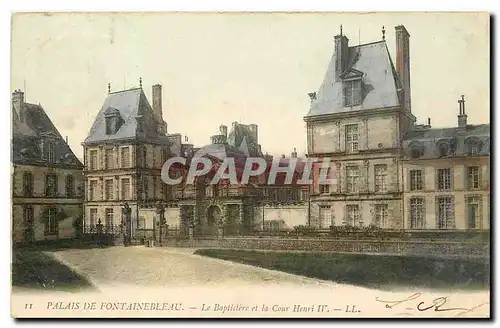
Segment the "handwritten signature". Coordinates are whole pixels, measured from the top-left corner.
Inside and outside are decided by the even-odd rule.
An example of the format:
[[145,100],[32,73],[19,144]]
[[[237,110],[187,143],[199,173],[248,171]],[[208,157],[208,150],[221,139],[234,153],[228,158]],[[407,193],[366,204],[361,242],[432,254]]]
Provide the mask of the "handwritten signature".
[[[421,299],[422,293],[415,293],[404,299],[396,300],[382,300],[376,297],[376,301],[380,302],[385,304],[385,309],[392,309],[397,306],[406,303],[411,304],[420,312],[425,312],[430,310],[435,312],[456,311],[461,311],[457,313],[456,312],[455,316],[460,316],[464,314],[472,312],[478,308],[490,303],[486,302],[476,305],[472,308],[456,307],[450,307],[446,305],[448,298],[446,297],[438,297],[430,301],[421,301],[417,303],[417,299]],[[411,313],[406,312],[404,313],[399,313],[400,315],[405,314],[411,315]],[[407,310],[414,310],[411,306],[410,308],[404,308]]]

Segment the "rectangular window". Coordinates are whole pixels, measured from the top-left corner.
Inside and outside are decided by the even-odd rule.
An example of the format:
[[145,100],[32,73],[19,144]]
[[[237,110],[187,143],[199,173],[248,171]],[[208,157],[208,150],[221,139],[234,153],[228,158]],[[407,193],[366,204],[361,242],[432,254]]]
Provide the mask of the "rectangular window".
[[139,216],[139,227],[137,228],[142,229],[146,229],[146,223],[145,218],[141,216],[140,218]]
[[111,179],[107,179],[109,180],[105,180],[105,199],[108,200],[112,200],[114,199],[113,194],[114,194],[113,185],[113,180]]
[[23,208],[23,223],[25,228],[31,229],[33,228],[34,218],[34,213],[33,206],[29,205],[24,205]]
[[346,145],[345,149],[349,152],[354,152],[358,151],[359,147],[359,138],[358,125],[356,124],[345,125],[345,131]]
[[149,177],[145,176],[143,178],[143,186],[142,190],[143,194],[143,199],[146,200],[148,199],[148,178]]
[[54,163],[55,161],[54,144],[53,142],[48,142],[47,145],[47,158],[49,163]]
[[410,201],[410,225],[412,229],[421,229],[425,228],[425,221],[424,202],[423,198],[411,198]]
[[105,169],[111,169],[115,166],[113,165],[114,161],[114,158],[113,149],[105,149],[105,154],[104,152],[105,160]]
[[113,227],[114,223],[113,210],[112,208],[106,208],[105,213],[106,217],[105,218],[105,227],[109,229],[109,228]]
[[96,180],[92,180],[90,181],[89,182],[89,200],[92,201],[97,200],[97,182]]
[[126,178],[121,180],[122,185],[121,196],[123,197],[120,197],[124,200],[130,199],[130,179],[128,178]]
[[375,177],[375,192],[383,192],[387,191],[387,165],[384,164],[374,165]]
[[57,213],[57,208],[53,207],[47,209],[47,215],[45,225],[45,233],[46,235],[50,235],[57,234],[58,232]]
[[447,229],[454,228],[453,205],[453,200],[451,196],[443,196],[437,198],[438,207],[437,220],[437,229]]
[[375,225],[376,225],[381,228],[387,228],[388,226],[388,205],[386,204],[377,204],[375,207],[376,216],[375,217]]
[[347,205],[346,208],[347,217],[346,220],[346,224],[352,226],[362,225],[362,224],[359,220],[359,206],[357,205]]
[[66,175],[66,197],[69,198],[73,198],[74,196],[74,179],[72,175],[68,175],[67,177]]
[[479,189],[479,184],[480,178],[479,171],[479,167],[468,167],[467,169],[467,173],[468,189]]
[[142,165],[143,167],[147,167],[148,162],[147,159],[147,147],[145,146],[143,146],[142,149],[141,157],[142,161]]
[[97,150],[90,150],[89,153],[89,170],[97,170],[98,168],[98,163]]
[[323,184],[319,185],[320,194],[329,194],[330,191],[329,190],[330,185],[326,185]]
[[438,169],[438,190],[450,190],[452,185],[452,180],[451,171],[450,167],[445,169]]
[[479,196],[470,196],[467,200],[467,228],[470,229],[480,229],[482,225],[481,222],[481,197]]
[[354,80],[350,81],[346,81],[343,83],[344,99],[344,106],[347,107],[355,106],[360,104],[361,102],[361,80]]
[[56,174],[54,174],[50,173],[52,174],[47,174],[45,177],[45,192],[46,196],[50,197],[54,197],[57,196],[57,178]]
[[97,212],[97,208],[91,208],[90,211],[90,222],[89,222],[91,227],[94,227],[98,222]]
[[410,170],[410,190],[413,191],[418,191],[423,189],[423,183],[422,174],[422,170]]
[[24,197],[32,197],[33,195],[33,186],[34,188],[33,174],[30,172],[24,172],[23,179],[23,193]]
[[327,205],[320,205],[319,208],[319,224],[318,229],[323,229],[328,228],[331,224],[331,207]]
[[121,150],[121,166],[122,168],[126,168],[130,167],[130,148],[128,147],[122,147]]
[[346,169],[346,191],[349,193],[358,192],[359,188],[358,184],[359,180],[359,171],[357,166],[348,166]]

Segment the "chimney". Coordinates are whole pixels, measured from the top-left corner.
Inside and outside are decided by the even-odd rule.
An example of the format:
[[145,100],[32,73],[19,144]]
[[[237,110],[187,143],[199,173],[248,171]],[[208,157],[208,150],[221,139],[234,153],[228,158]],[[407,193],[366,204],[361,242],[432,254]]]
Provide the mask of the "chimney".
[[405,109],[411,112],[411,96],[410,73],[410,46],[409,41],[410,35],[406,29],[403,25],[395,26],[396,36],[396,69],[403,87],[403,105]]
[[160,119],[160,122],[163,121],[162,106],[162,86],[158,84],[152,86],[152,98],[153,105],[152,105],[155,116],[159,119]]
[[345,70],[347,65],[348,57],[348,45],[349,39],[342,34],[342,24],[340,30],[340,35],[336,35],[334,38],[335,46],[335,77],[336,81],[340,81],[340,76]]
[[220,125],[219,128],[220,133],[226,137],[227,139],[227,126],[223,125]]
[[18,117],[20,122],[24,123],[25,118],[24,99],[24,92],[23,92],[19,89],[20,90],[15,90],[12,95],[12,108],[14,112],[12,114],[17,116]]
[[249,126],[252,138],[253,138],[255,143],[258,144],[258,125],[254,124],[250,124]]
[[66,136],[65,139],[66,144],[68,144],[68,136]]
[[297,152],[295,147],[294,146],[293,152],[291,154],[291,158],[297,158]]
[[428,118],[428,123],[427,124],[430,129],[431,126],[431,120],[432,119]]
[[467,116],[465,110],[465,104],[464,95],[462,95],[460,100],[458,100],[459,107],[458,124],[459,127],[464,127],[464,129],[467,125]]

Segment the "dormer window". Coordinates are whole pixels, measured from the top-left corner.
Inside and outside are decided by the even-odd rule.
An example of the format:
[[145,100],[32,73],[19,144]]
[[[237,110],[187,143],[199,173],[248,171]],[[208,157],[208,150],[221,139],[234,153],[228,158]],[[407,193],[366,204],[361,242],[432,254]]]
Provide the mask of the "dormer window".
[[361,104],[361,79],[356,79],[354,80],[348,80],[343,82],[343,93],[344,107],[349,107],[356,106]]
[[47,142],[47,159],[49,163],[54,163],[55,159],[54,148],[54,143],[52,141],[48,141],[50,142]]
[[414,145],[410,145],[410,157],[415,159],[416,158],[422,157],[424,153],[424,149],[422,145],[420,144],[412,144]]
[[449,146],[447,142],[441,142],[437,145],[438,155],[440,157],[444,157],[448,155],[449,150]]
[[121,119],[120,112],[116,109],[111,107],[106,110],[105,115],[106,134],[114,134],[117,132],[121,125]]
[[467,153],[468,155],[473,156],[474,156],[478,155],[481,150],[482,143],[481,142],[479,139],[480,138],[472,137],[467,139],[466,138],[465,142]]

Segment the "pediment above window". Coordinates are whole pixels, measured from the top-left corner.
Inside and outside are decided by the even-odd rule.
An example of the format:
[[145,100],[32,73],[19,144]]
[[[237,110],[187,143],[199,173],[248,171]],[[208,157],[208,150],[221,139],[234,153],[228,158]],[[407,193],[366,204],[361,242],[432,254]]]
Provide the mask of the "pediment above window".
[[104,115],[107,116],[120,116],[120,113],[118,109],[111,107],[107,107],[109,108],[105,111]]
[[49,132],[44,132],[40,133],[40,137],[44,139],[57,139],[58,137],[58,135],[51,131],[47,131]]
[[343,80],[360,79],[363,77],[363,73],[353,68],[351,68],[342,74],[341,77]]

